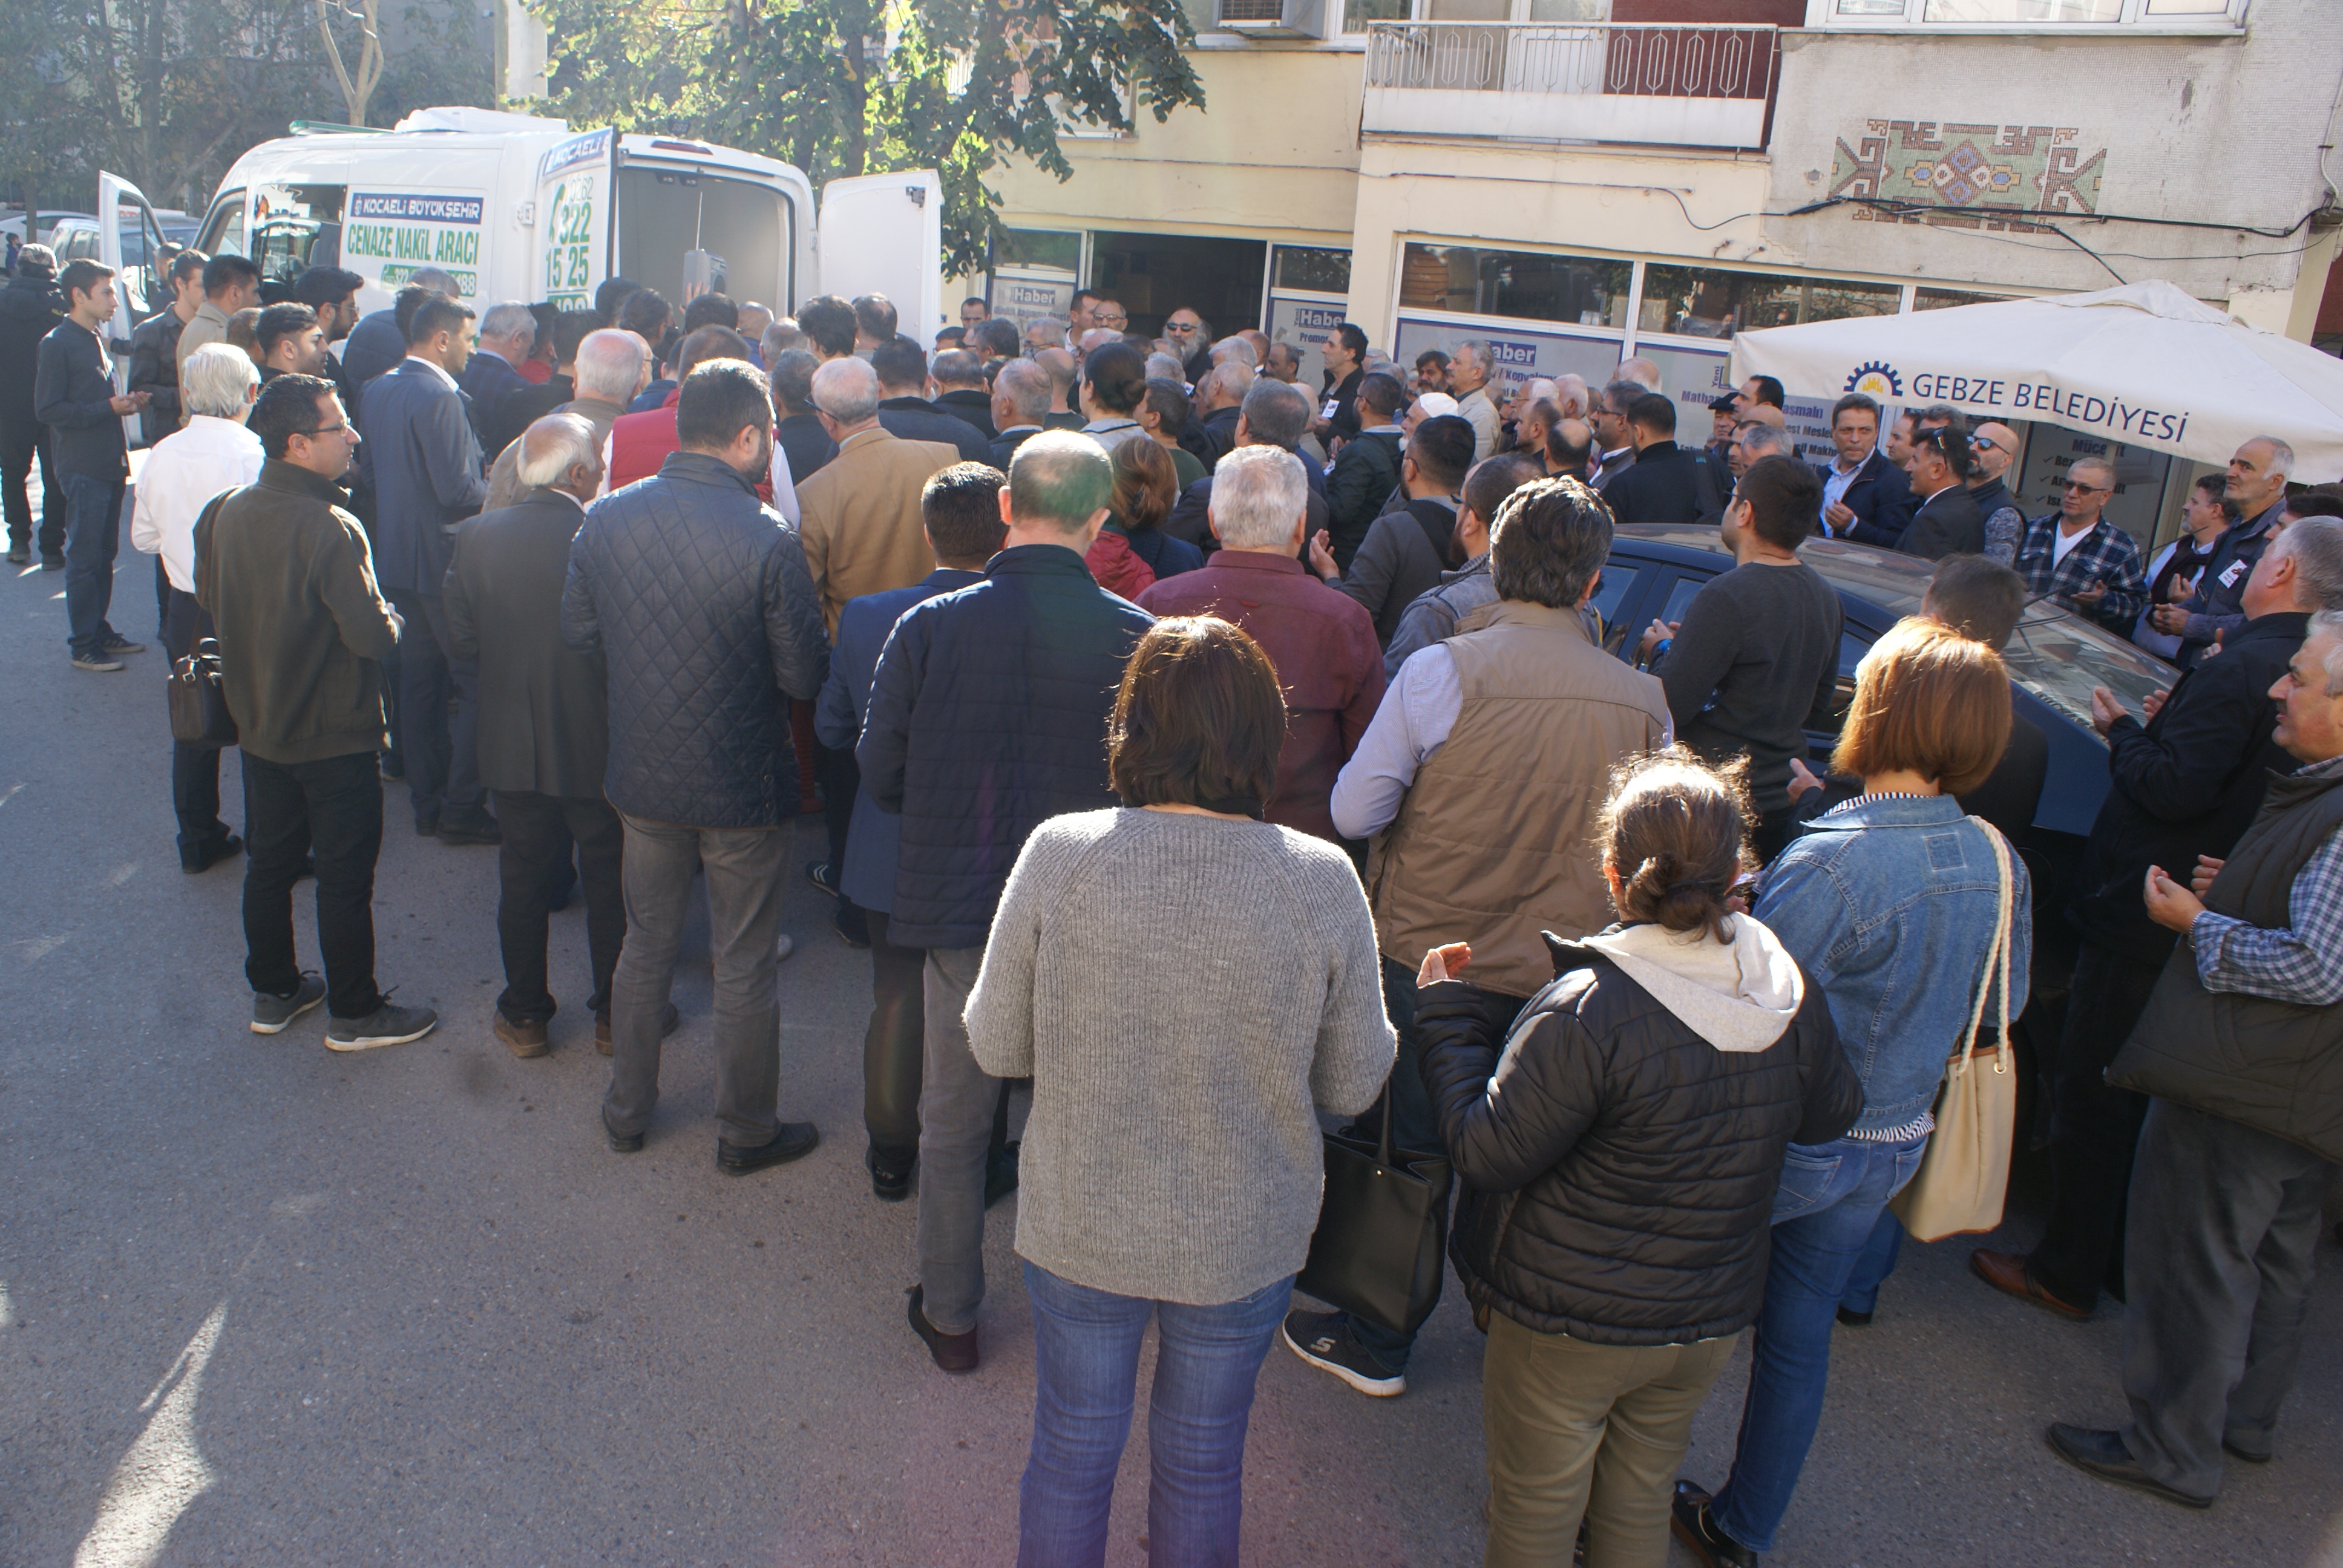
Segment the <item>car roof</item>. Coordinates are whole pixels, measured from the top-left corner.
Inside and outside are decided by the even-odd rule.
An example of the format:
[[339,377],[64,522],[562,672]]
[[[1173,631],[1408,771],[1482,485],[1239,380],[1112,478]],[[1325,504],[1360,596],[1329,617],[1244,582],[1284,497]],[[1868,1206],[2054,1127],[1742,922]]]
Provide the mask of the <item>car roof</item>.
[[[2090,725],[2089,689],[2103,683],[2135,710],[2149,692],[2166,689],[2178,678],[2176,669],[2127,640],[2042,598],[2028,604],[2003,653],[2014,679],[2087,729]],[[1873,632],[1881,634],[1896,620],[1918,612],[1936,563],[1853,541],[1811,538],[1799,547],[1799,557],[1839,591],[1845,603],[1872,608]],[[1715,528],[1690,525],[1619,525],[1614,538],[1635,546],[1631,554],[1673,560],[1674,564],[1721,570],[1731,563],[1731,555]]]

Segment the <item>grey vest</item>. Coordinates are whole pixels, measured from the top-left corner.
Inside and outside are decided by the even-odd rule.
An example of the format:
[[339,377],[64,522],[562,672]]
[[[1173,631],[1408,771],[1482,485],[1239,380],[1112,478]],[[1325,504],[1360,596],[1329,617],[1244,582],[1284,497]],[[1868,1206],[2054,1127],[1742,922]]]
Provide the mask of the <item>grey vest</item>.
[[[2343,1161],[2343,1007],[2313,1007],[2205,989],[2191,946],[2177,944],[2159,978],[2138,1027],[2106,1073],[2109,1084],[2169,1100],[2287,1139],[2332,1161]],[[2289,897],[2296,877],[2343,819],[2343,769],[2320,776],[2272,777],[2258,816],[2205,895],[2206,908],[2268,930],[2290,926]]]

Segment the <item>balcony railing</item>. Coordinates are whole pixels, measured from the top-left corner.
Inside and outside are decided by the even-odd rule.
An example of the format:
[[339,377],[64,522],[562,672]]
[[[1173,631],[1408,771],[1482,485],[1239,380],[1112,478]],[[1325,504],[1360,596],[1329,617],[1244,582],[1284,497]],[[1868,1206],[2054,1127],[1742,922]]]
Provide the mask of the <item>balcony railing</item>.
[[1367,48],[1363,127],[1370,132],[1756,148],[1765,145],[1779,58],[1777,29],[1768,26],[1661,24],[1574,25],[1416,22],[1373,24]]

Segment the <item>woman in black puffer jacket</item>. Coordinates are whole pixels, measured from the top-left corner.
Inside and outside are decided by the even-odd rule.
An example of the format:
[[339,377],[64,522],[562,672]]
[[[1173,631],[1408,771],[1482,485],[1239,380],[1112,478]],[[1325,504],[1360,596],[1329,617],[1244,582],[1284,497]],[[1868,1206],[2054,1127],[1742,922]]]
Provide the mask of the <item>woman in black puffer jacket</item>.
[[1786,1142],[1835,1139],[1855,1121],[1863,1101],[1821,993],[1763,924],[1725,906],[1739,872],[1745,817],[1740,785],[1674,747],[1623,769],[1604,814],[1604,865],[1623,923],[1575,944],[1549,936],[1558,977],[1524,1008],[1504,1041],[1494,1040],[1469,988],[1446,978],[1470,958],[1461,944],[1426,954],[1416,1007],[1424,1071],[1448,1151],[1465,1186],[1451,1255],[1490,1337],[1484,1366],[1484,1420],[1492,1487],[1488,1565],[1564,1563],[1584,1515],[1590,1568],[1656,1568],[1665,1561],[1670,1486],[1694,1417],[1760,1302],[1767,1264],[1767,1228]]

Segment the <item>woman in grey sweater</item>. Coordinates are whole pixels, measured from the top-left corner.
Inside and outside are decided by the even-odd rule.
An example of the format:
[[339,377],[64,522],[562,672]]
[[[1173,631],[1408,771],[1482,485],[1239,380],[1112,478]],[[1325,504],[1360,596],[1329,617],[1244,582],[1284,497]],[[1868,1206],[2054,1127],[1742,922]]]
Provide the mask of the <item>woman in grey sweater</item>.
[[1056,817],[1031,834],[1011,873],[965,1014],[972,1051],[988,1074],[1033,1078],[1033,1105],[1022,1144],[1018,1235],[1037,1333],[1035,1432],[1021,1493],[1021,1564],[1068,1568],[1103,1563],[1113,1478],[1129,1430],[1141,1335],[1154,1315],[1161,1339],[1150,1412],[1150,1562],[1236,1562],[1243,1444],[1254,1383],[1318,1220],[1323,1176],[1317,1109],[1353,1115],[1371,1104],[1390,1070],[1396,1044],[1383,1007],[1373,921],[1353,865],[1336,847],[1258,819],[1273,784],[1285,717],[1273,668],[1249,636],[1217,618],[1160,620],[1131,655],[1109,730],[1111,777],[1127,808]]

